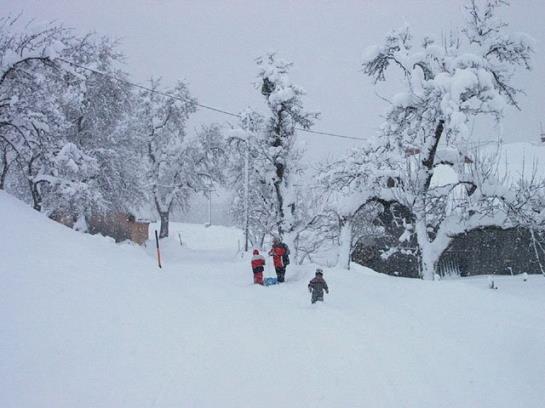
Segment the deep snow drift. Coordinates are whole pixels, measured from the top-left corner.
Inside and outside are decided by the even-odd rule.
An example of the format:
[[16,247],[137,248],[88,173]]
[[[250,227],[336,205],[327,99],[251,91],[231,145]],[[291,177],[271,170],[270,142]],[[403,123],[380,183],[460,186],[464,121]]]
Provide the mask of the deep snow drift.
[[499,290],[488,290],[486,278],[436,282],[427,282],[382,276],[359,267],[349,272],[327,268],[324,275],[332,291],[324,304],[311,306],[305,284],[312,275],[312,266],[289,267],[287,284],[265,288],[252,286],[248,263],[236,255],[238,231],[223,228],[173,225],[173,230],[182,230],[182,247],[175,232],[163,245],[164,269],[156,268],[152,245],[145,249],[126,244],[116,245],[109,239],[77,233],[46,219],[18,201],[0,191],[0,328],[0,406],[5,408],[42,407],[389,407],[518,407],[545,407],[545,354],[542,349],[545,339],[545,278],[532,275],[526,283],[519,277],[505,277],[498,281]]

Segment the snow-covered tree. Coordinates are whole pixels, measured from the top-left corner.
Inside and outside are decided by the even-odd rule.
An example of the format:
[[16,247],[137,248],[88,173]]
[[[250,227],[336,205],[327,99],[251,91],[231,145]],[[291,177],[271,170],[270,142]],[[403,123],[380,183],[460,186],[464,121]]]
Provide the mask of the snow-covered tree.
[[33,206],[36,210],[41,210],[43,205],[44,186],[50,190],[63,181],[56,167],[62,163],[55,158],[60,153],[67,141],[64,137],[69,126],[67,119],[63,113],[63,105],[71,91],[70,87],[61,90],[61,85],[53,76],[49,69],[45,70],[40,66],[27,66],[23,73],[18,72],[8,76],[2,85],[10,87],[6,91],[10,96],[10,103],[8,108],[3,111],[3,124],[7,131],[3,133],[10,146],[16,153],[18,168],[21,174],[28,183],[29,190],[32,198]]
[[437,261],[454,236],[468,230],[489,225],[503,225],[514,220],[517,196],[512,186],[502,184],[492,168],[470,150],[467,142],[469,121],[476,117],[490,116],[499,121],[507,105],[518,106],[516,100],[519,91],[513,84],[513,76],[518,68],[529,69],[532,50],[531,41],[526,35],[506,33],[507,25],[496,17],[497,8],[506,2],[490,0],[481,5],[472,0],[466,6],[467,18],[465,27],[458,33],[453,33],[440,44],[428,35],[419,45],[415,43],[408,27],[388,33],[384,45],[369,47],[363,65],[363,71],[377,82],[386,80],[386,74],[392,68],[399,68],[403,76],[404,90],[393,97],[380,133],[379,137],[331,168],[329,176],[331,185],[348,194],[359,198],[355,205],[371,202],[397,203],[407,209],[412,216],[402,239],[414,236],[418,244],[422,275],[426,279],[433,279]]
[[265,150],[266,160],[262,161],[262,172],[266,174],[265,181],[273,189],[274,211],[274,222],[276,226],[276,233],[292,244],[294,237],[292,236],[299,222],[297,214],[295,179],[301,171],[299,163],[302,151],[296,147],[296,128],[301,127],[308,130],[317,118],[319,114],[304,111],[302,102],[303,90],[291,82],[288,76],[289,70],[292,65],[276,58],[275,54],[269,54],[256,60],[260,68],[258,85],[261,93],[265,98],[271,115],[265,120],[263,139]]
[[186,210],[191,193],[208,191],[214,182],[221,181],[224,156],[223,140],[219,127],[215,126],[205,127],[193,137],[186,137],[185,126],[188,116],[196,110],[196,100],[191,96],[187,87],[183,82],[178,82],[175,87],[169,90],[162,90],[159,80],[152,80],[149,88],[153,91],[143,90],[139,93],[138,107],[135,112],[133,134],[141,141],[143,158],[146,169],[146,187],[150,198],[154,203],[161,222],[160,238],[168,236],[168,228],[171,212],[176,209]]
[[91,208],[93,203],[100,204],[102,197],[96,186],[96,179],[99,172],[99,167],[96,159],[81,151],[75,144],[68,142],[52,154],[51,158],[43,162],[41,172],[32,179],[35,184],[43,183],[40,189],[44,208],[52,215],[71,216],[77,219],[89,214],[85,211]]
[[[112,73],[113,65],[120,56],[115,51],[113,42],[90,35],[79,37],[63,27],[52,23],[41,27],[31,23],[19,32],[20,20],[7,18],[0,22],[0,131],[1,147],[4,154],[2,161],[2,176],[6,177],[8,168],[12,177],[22,179],[10,184],[19,186],[15,192],[24,198],[29,196],[34,208],[52,213],[59,212],[77,217],[94,207],[103,207],[105,189],[100,186],[112,179],[111,174],[105,171],[113,161],[111,156],[101,160],[102,154],[118,144],[110,138],[121,115],[119,107],[124,105],[125,100],[120,95],[121,82],[107,78],[107,74],[92,73],[75,65],[89,66]],[[27,189],[21,189],[26,183]]]
[[[143,170],[134,159],[137,148],[136,140],[130,133],[130,123],[135,103],[136,94],[127,82],[127,74],[118,68],[123,57],[116,49],[116,43],[105,37],[87,35],[83,39],[70,60],[79,66],[71,66],[78,75],[73,77],[82,91],[79,99],[74,103],[64,105],[65,113],[70,123],[66,138],[96,160],[98,169],[94,185],[101,200],[101,206],[89,201],[88,207],[95,207],[95,211],[128,211],[140,205],[142,198],[140,180]],[[92,67],[93,70],[84,69],[79,67]]]
[[322,209],[318,212],[325,214],[330,214],[331,229],[338,247],[338,265],[346,269],[350,269],[351,254],[356,244],[363,234],[376,235],[377,231],[373,228],[371,220],[381,206],[386,203],[385,196],[389,193],[380,189],[381,185],[386,185],[389,178],[396,173],[390,169],[390,163],[386,159],[385,150],[380,146],[369,145],[354,150],[347,156],[337,161],[320,166],[316,174],[317,187],[321,194]]
[[32,196],[34,209],[42,208],[40,188],[45,181],[40,178],[44,162],[52,159],[55,150],[62,147],[57,139],[57,132],[62,131],[65,125],[59,102],[58,74],[54,58],[58,57],[62,51],[67,49],[72,38],[68,31],[61,26],[49,25],[42,27],[30,26],[29,32],[18,32],[19,18],[5,18],[0,21],[0,135],[5,153],[10,152],[17,160],[17,167],[25,178]]
[[[150,80],[150,89],[153,91],[143,90],[138,95],[139,105],[135,113],[135,132],[142,143],[147,166],[147,183],[149,192],[161,221],[160,237],[168,237],[168,228],[170,213],[176,205],[186,206],[190,188],[189,181],[185,175],[193,171],[191,162],[184,157],[187,146],[185,130],[185,124],[190,114],[196,111],[196,100],[190,95],[187,86],[180,81],[172,90],[161,90],[160,80]],[[171,96],[166,98],[161,93]]]
[[229,148],[229,159],[228,180],[229,186],[233,194],[233,199],[230,212],[238,226],[244,229],[248,228],[249,243],[258,247],[262,247],[266,236],[276,232],[274,189],[269,181],[270,174],[267,165],[270,161],[268,154],[268,145],[265,140],[264,125],[265,121],[262,115],[249,108],[240,113],[239,126],[227,132],[227,141]]

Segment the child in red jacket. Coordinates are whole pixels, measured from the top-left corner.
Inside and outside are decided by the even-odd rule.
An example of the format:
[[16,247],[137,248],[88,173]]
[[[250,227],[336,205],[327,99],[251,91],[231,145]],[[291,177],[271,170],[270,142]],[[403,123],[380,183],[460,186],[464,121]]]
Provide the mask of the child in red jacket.
[[251,266],[253,271],[254,277],[254,284],[258,284],[263,285],[263,275],[265,262],[265,258],[261,255],[260,255],[258,250],[254,248],[253,255],[251,262]]
[[288,246],[284,243],[276,236],[273,240],[273,244],[271,249],[268,254],[273,257],[273,261],[277,276],[277,280],[279,283],[285,281],[286,266],[289,264],[289,256],[290,252]]

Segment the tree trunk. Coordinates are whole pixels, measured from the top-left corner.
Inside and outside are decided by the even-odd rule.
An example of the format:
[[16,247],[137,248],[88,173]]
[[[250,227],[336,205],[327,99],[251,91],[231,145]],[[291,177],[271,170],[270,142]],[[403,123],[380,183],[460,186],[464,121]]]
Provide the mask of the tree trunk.
[[5,182],[5,181],[9,167],[10,166],[6,163],[4,163],[1,170],[0,175],[0,190],[4,190]]
[[429,239],[426,226],[425,221],[421,220],[417,220],[415,229],[418,243],[421,260],[421,271],[422,279],[427,280],[434,280],[435,274],[435,266],[438,260],[439,256],[433,252],[432,244]]
[[429,246],[424,246],[420,248],[421,254],[421,272],[423,280],[435,280],[435,269],[436,261],[435,263],[433,257],[430,251]]
[[33,208],[37,211],[41,212],[42,206],[42,200],[40,188],[40,181],[36,182],[34,180],[36,175],[33,169],[34,162],[40,158],[40,154],[33,156],[26,165],[27,169],[26,171],[27,175],[27,179],[33,202]]
[[532,241],[533,247],[535,252],[536,260],[540,268],[541,273],[545,276],[545,270],[542,263],[540,259],[539,252],[536,244],[536,240],[535,233],[533,228],[530,228],[530,234]]
[[172,201],[168,204],[170,205],[166,206],[161,205],[161,202],[156,191],[154,191],[154,198],[156,209],[160,217],[160,229],[159,238],[163,238],[168,237],[169,233],[169,219],[170,211],[172,207]]
[[[282,185],[284,182],[285,168],[285,164],[280,157],[276,157],[274,160],[276,179],[274,182],[274,186],[277,200],[277,216],[278,234],[282,237],[285,232],[285,227],[284,198],[282,190]],[[284,145],[285,140],[287,136],[283,134],[282,127],[282,122],[284,115],[285,108],[283,105],[280,111],[276,113],[275,136],[272,147],[276,148]]]
[[350,217],[342,217],[340,224],[339,254],[338,264],[341,268],[349,270],[350,268],[351,255],[352,245],[352,221]]
[[169,231],[169,212],[167,211],[165,212],[159,211],[160,219],[160,229],[159,238],[163,238],[168,237]]
[[431,148],[426,159],[422,162],[427,170],[427,176],[425,181],[424,188],[425,192],[428,191],[431,184],[431,180],[433,176],[433,171],[435,163],[435,159],[438,147],[443,133],[444,127],[444,120],[440,120],[435,130],[434,135],[434,143]]
[[5,182],[9,168],[11,163],[8,163],[7,150],[7,148],[4,148],[2,157],[1,166],[2,166],[0,174],[0,190],[3,190],[5,186]]
[[279,234],[281,238],[284,234],[284,220],[283,201],[283,197],[281,189],[282,178],[281,180],[280,178],[274,182],[274,186],[277,200],[276,204],[277,208],[276,213],[277,217],[276,221],[278,230],[278,234]]
[[33,207],[36,211],[41,212],[42,206],[42,200],[41,195],[39,189],[39,184],[31,181],[29,181],[29,185],[33,202]]

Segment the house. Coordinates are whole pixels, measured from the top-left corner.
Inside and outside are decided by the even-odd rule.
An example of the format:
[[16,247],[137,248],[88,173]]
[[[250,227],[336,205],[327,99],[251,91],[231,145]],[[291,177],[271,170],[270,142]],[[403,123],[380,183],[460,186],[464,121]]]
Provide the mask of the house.
[[[486,274],[493,274],[504,275],[526,273],[542,273],[541,267],[545,267],[545,236],[537,234],[523,228],[516,228],[502,229],[498,227],[487,227],[474,230],[454,238],[451,244],[441,256],[437,266],[437,273],[442,276],[470,276]],[[370,243],[358,243],[352,255],[353,261],[382,273],[398,276],[416,278],[420,276],[420,264],[416,244],[409,242],[404,250],[392,254],[388,254],[388,249],[401,235],[403,231],[398,231],[399,235],[390,234],[382,238],[375,239]]]
[[[95,214],[85,219],[87,226],[87,232],[91,234],[100,234],[114,238],[116,242],[130,240],[140,245],[144,244],[148,238],[149,225],[151,221],[143,218],[137,218],[133,215],[129,213],[119,212],[114,212],[105,214]],[[75,216],[62,212],[54,212],[48,217],[70,228],[79,229],[77,225],[78,222]]]
[[142,246],[148,239],[149,228],[150,220],[137,218],[134,215],[120,212],[114,212],[116,213],[100,214],[93,215],[87,218],[88,232],[92,234],[100,234],[114,238],[117,243],[125,240],[130,240]]

